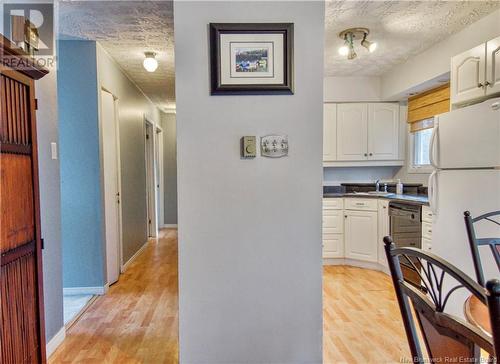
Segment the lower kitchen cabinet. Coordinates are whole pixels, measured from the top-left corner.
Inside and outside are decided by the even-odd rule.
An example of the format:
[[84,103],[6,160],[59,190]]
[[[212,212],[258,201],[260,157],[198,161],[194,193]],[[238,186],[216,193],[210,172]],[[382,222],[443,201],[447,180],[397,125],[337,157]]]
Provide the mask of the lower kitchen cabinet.
[[385,252],[383,240],[384,237],[390,235],[390,221],[388,213],[389,200],[378,200],[378,236],[377,243],[378,259],[378,263],[384,267],[384,268],[388,269],[388,264]]
[[377,241],[378,239],[377,211],[358,211],[344,210],[345,223],[344,224],[344,235],[345,257],[351,259],[378,263]]
[[323,234],[323,258],[344,258],[344,247],[343,234]]

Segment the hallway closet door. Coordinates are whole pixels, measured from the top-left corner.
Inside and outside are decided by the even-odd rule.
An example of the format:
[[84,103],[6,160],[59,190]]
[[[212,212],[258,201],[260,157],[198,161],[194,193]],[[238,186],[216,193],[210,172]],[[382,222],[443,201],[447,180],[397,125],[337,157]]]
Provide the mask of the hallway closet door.
[[[48,71],[28,67],[19,72],[5,66],[0,66],[0,190],[1,194],[0,205],[0,250],[1,254],[0,293],[1,300],[0,325],[0,363],[10,364],[25,363],[42,363],[46,362],[45,345],[42,276],[42,243],[41,239],[36,132],[34,83],[33,79],[43,77]],[[2,38],[2,57],[6,54],[10,57],[23,58],[16,50],[9,48],[11,43]]]
[[101,113],[103,156],[104,184],[105,220],[106,253],[107,271],[107,283],[110,285],[118,281],[120,272],[121,258],[121,229],[120,206],[120,174],[119,141],[115,102],[114,96],[105,90],[101,90]]

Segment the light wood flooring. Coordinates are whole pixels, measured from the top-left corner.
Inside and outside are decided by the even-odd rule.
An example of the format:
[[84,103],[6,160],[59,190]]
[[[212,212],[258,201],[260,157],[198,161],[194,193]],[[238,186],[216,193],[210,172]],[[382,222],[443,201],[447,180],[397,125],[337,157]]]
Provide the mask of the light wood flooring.
[[177,230],[162,230],[159,240],[151,240],[143,251],[128,268],[117,283],[110,288],[107,294],[98,298],[69,330],[63,343],[49,359],[49,363],[121,363],[178,363],[178,286],[177,263]]
[[[112,286],[106,295],[98,298],[69,330],[63,343],[51,357],[48,363],[178,363],[178,305],[177,262],[177,230],[162,230],[159,240],[152,240],[143,252],[120,278],[119,282]],[[344,266],[324,266],[323,283],[323,337],[324,363],[400,363],[402,358],[410,355],[391,281],[388,276],[380,272]]]
[[399,309],[390,277],[385,273],[358,268],[343,266],[326,266],[323,270],[323,363],[401,363],[403,359],[411,357],[405,334]]

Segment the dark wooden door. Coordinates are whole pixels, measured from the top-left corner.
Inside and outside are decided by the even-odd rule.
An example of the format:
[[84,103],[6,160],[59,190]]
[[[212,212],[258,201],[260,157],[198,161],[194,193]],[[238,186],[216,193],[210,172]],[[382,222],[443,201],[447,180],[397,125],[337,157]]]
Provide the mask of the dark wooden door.
[[1,293],[0,331],[1,353],[0,363],[45,363],[45,339],[44,335],[41,250],[38,184],[34,81],[26,75],[3,66],[0,70],[1,93],[0,98],[0,211]]

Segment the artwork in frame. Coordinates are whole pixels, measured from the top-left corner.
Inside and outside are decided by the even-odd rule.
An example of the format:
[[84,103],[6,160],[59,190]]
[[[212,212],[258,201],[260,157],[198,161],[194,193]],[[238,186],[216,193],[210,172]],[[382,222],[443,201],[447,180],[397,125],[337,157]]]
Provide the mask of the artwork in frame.
[[210,30],[211,95],[245,95],[268,94],[293,94],[293,23],[210,23]]

